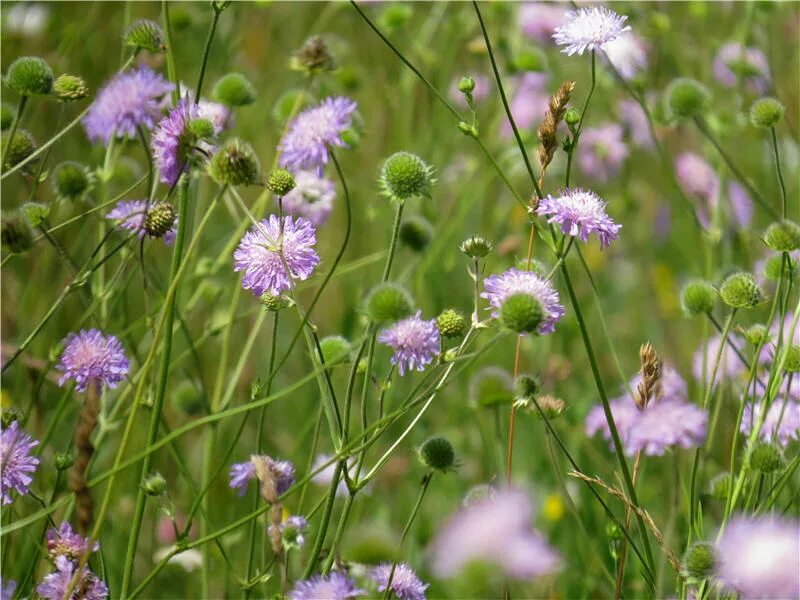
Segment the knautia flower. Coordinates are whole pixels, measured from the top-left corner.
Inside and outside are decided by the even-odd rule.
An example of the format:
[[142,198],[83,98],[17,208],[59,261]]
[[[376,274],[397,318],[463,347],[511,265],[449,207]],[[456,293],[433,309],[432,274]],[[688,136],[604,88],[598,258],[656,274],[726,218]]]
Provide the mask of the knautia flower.
[[[69,522],[64,521],[58,529],[50,528],[47,532],[46,536],[48,552],[53,561],[59,556],[64,556],[71,560],[78,560],[89,550],[89,540],[74,532]],[[95,542],[92,548],[93,553],[98,551],[100,547],[99,542]]]
[[[160,203],[152,203],[148,206],[147,200],[133,200],[131,201],[120,201],[114,207],[106,216],[106,218],[116,222],[117,227],[136,233],[139,239],[143,239],[148,234],[146,226],[147,216],[151,213],[156,210]],[[165,244],[169,245],[173,243],[177,234],[177,226],[178,218],[176,216],[171,227],[163,234],[162,238]]]
[[[76,573],[77,564],[69,560],[66,556],[60,555],[55,560],[56,569],[53,573],[46,575],[36,589],[37,594],[44,600],[61,600],[65,598],[71,582]],[[103,600],[108,597],[108,589],[105,583],[87,568],[83,566],[72,594],[69,596],[70,600]]]
[[588,50],[600,49],[605,44],[614,40],[625,32],[630,30],[629,26],[624,26],[627,16],[621,16],[606,7],[594,6],[567,13],[565,23],[557,28],[552,36],[557,44],[566,47],[561,51],[571,56],[576,54],[581,55]]
[[675,160],[675,170],[679,185],[687,196],[701,200],[701,205],[698,211],[698,218],[704,227],[710,226],[711,214],[718,204],[720,185],[719,180],[715,172],[703,158],[693,152],[686,152],[679,155]]
[[279,144],[278,149],[281,154],[279,162],[280,166],[295,171],[315,169],[321,176],[322,170],[329,160],[329,147],[346,147],[341,134],[351,126],[353,113],[358,109],[356,102],[346,97],[328,97],[318,105],[304,110],[293,120]]
[[183,98],[158,124],[153,134],[151,142],[154,162],[159,170],[161,181],[172,186],[178,179],[180,174],[187,171],[195,142],[195,136],[189,129],[190,122],[201,117],[199,107],[187,98]]
[[487,299],[493,310],[492,317],[499,318],[499,309],[507,298],[518,293],[526,293],[538,300],[544,311],[544,318],[537,331],[540,335],[554,332],[556,322],[558,322],[565,312],[563,307],[559,302],[558,292],[554,288],[550,282],[529,271],[523,271],[513,267],[498,275],[491,275],[484,280],[484,291],[480,297]]
[[113,137],[132,138],[136,137],[139,125],[150,130],[161,117],[162,112],[169,104],[168,94],[174,89],[174,85],[155,72],[145,67],[121,73],[116,76],[99,91],[87,114],[82,121],[90,141],[101,140],[106,146]]
[[127,376],[129,369],[129,361],[119,340],[114,335],[105,335],[97,329],[91,329],[69,334],[65,339],[66,345],[57,368],[64,373],[58,382],[61,387],[69,380],[75,380],[77,391],[84,391],[90,383],[105,385],[114,388]]
[[334,571],[326,576],[318,575],[306,580],[298,581],[295,586],[289,594],[290,600],[347,600],[365,595],[364,591],[356,587],[355,581],[340,571]]
[[620,100],[617,106],[617,111],[622,125],[627,132],[632,143],[641,148],[652,149],[655,145],[648,122],[647,116],[642,108],[636,101],[630,100]]
[[7,428],[3,428],[0,434],[0,482],[3,506],[12,503],[11,490],[15,490],[18,495],[26,495],[29,491],[28,487],[32,480],[31,474],[35,472],[39,463],[39,458],[30,455],[31,450],[40,443],[33,439],[19,428],[19,423],[15,420]]
[[292,279],[304,280],[310,277],[320,260],[313,247],[316,243],[315,228],[309,221],[301,217],[295,219],[291,216],[281,218],[271,214],[268,219],[264,219],[245,234],[234,254],[235,271],[243,271],[242,288],[251,290],[258,298],[266,292],[276,296],[292,287]]
[[378,341],[393,348],[395,352],[391,359],[391,363],[397,366],[401,377],[409,370],[423,371],[426,365],[430,364],[438,354],[440,349],[440,336],[435,319],[425,320],[421,319],[421,311],[417,311],[415,315],[399,321],[380,333]]
[[754,213],[754,206],[750,197],[743,187],[737,183],[732,181],[728,186],[728,195],[733,218],[735,222],[740,228],[745,229],[749,227]]
[[[620,440],[623,446],[627,448],[628,435],[640,415],[640,411],[633,399],[630,395],[625,395],[609,401],[609,405]],[[613,438],[602,405],[598,404],[591,408],[585,419],[585,428],[587,435],[591,437],[599,433],[609,444],[609,448],[613,450]]]
[[[765,442],[776,440],[781,446],[786,447],[791,441],[800,439],[800,403],[794,400],[784,400],[780,397],[774,401],[767,412],[758,435]],[[761,402],[745,404],[740,430],[745,436],[749,437],[762,412]]]
[[[731,345],[741,351],[746,347],[744,341],[738,335],[730,334],[722,351],[715,386],[722,378],[735,379],[744,372],[745,368],[743,363],[735,353]],[[716,357],[720,348],[721,336],[718,335],[700,343],[693,357],[693,375],[698,382],[703,382],[704,373],[706,380],[710,379]],[[704,345],[705,347],[705,363],[704,360]]]
[[275,478],[275,488],[278,495],[285,493],[295,482],[294,467],[290,461],[279,461],[265,455],[253,455],[250,460],[246,462],[233,464],[230,469],[230,477],[229,488],[236,489],[239,496],[246,494],[248,482],[257,477],[257,472],[256,461],[265,461],[270,474]]
[[[292,549],[299,549],[303,547],[305,542],[304,534],[308,528],[308,522],[304,517],[297,515],[292,515],[281,522],[279,528],[281,535],[282,543],[285,550]],[[268,534],[272,537],[276,525],[270,525],[268,528]]]
[[626,452],[630,455],[641,452],[649,456],[662,456],[669,447],[679,446],[686,449],[701,446],[705,440],[708,417],[707,412],[691,403],[675,400],[663,400],[649,403],[641,411],[630,427],[624,444]]
[[[529,129],[539,122],[547,111],[550,95],[546,88],[550,75],[546,73],[532,72],[525,72],[520,79],[510,101],[510,109],[517,127],[522,130]],[[504,118],[500,135],[507,138],[513,136],[513,130],[507,118]]]
[[613,66],[622,78],[629,80],[647,67],[647,46],[641,38],[631,31],[627,31],[613,40],[603,45],[602,49],[606,58]]
[[526,2],[520,6],[517,19],[523,34],[541,43],[551,43],[553,34],[565,21],[567,16],[563,7],[556,3],[540,2]]
[[439,577],[448,578],[456,576],[472,563],[486,563],[495,567],[508,577],[527,580],[551,573],[559,569],[560,557],[540,535],[533,530],[530,524],[532,505],[525,493],[514,489],[505,489],[482,499],[472,502],[450,518],[437,534],[432,547],[432,570]]
[[624,130],[621,125],[614,123],[606,123],[597,127],[585,127],[581,134],[581,142],[578,153],[578,162],[582,171],[587,177],[600,182],[605,182],[617,175],[622,165],[629,154],[629,149],[624,140]]
[[596,193],[578,188],[564,190],[559,197],[549,196],[541,200],[536,214],[548,217],[548,223],[557,223],[564,234],[579,238],[582,242],[587,242],[591,234],[597,234],[602,248],[607,247],[611,241],[617,239],[621,226],[613,222],[606,212],[606,203]]
[[731,42],[722,46],[715,56],[712,67],[715,79],[725,87],[735,87],[740,80],[752,91],[764,94],[770,87],[770,72],[768,60],[762,51],[756,48],[745,47],[737,42]]
[[2,581],[4,580],[0,579],[0,600],[12,600],[14,596],[15,591],[17,587],[16,581],[12,580]]
[[[200,114],[196,118],[206,119],[211,122],[214,130],[214,135],[218,135],[224,130],[233,126],[234,122],[234,117],[230,109],[225,104],[209,100],[205,98],[201,97],[197,105]],[[179,86],[180,97],[194,99],[194,90],[189,89],[182,81]]]
[[727,524],[716,545],[716,563],[715,574],[721,584],[731,592],[738,594],[744,599],[771,599],[778,598],[795,599],[800,598],[800,578],[797,573],[800,562],[800,524],[797,520],[771,516],[756,517],[736,514]]
[[385,562],[380,564],[371,571],[370,576],[377,584],[377,590],[380,592],[385,592],[391,575],[391,583],[390,587],[393,594],[400,600],[426,600],[426,589],[430,586],[422,582],[408,564],[404,562],[397,564],[392,575],[392,563]]
[[296,185],[293,190],[284,196],[282,200],[283,210],[287,213],[307,219],[316,227],[323,225],[328,218],[333,208],[333,202],[336,196],[335,184],[327,178],[317,175],[315,171],[301,171],[295,174],[295,181]]

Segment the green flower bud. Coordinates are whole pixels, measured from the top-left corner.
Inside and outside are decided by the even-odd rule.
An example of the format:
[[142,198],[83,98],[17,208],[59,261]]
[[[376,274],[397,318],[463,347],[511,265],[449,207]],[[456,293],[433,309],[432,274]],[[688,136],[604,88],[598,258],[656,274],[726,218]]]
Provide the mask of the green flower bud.
[[433,236],[433,227],[428,220],[421,216],[414,216],[412,215],[404,220],[399,229],[399,238],[402,243],[414,251],[421,252],[428,246]]
[[[26,130],[18,129],[15,133],[9,149],[8,149],[4,166],[5,169],[9,169],[15,166],[27,158],[36,150],[37,146],[34,138],[31,133]],[[2,135],[2,151],[6,153],[6,147],[9,142],[10,132]]]
[[689,281],[685,284],[681,292],[681,305],[686,316],[694,316],[710,312],[713,308],[716,298],[716,291],[709,282],[699,279]]
[[465,94],[471,94],[474,89],[476,84],[474,79],[469,76],[464,76],[459,80],[458,87],[459,91]]
[[493,250],[493,244],[487,239],[480,236],[474,236],[463,241],[459,247],[461,251],[468,256],[474,258],[482,258],[488,255]]
[[16,109],[8,103],[4,102],[0,106],[0,131],[5,131],[9,129],[12,125],[16,115]]
[[270,294],[269,292],[265,292],[260,298],[260,301],[267,311],[272,312],[276,312],[286,307],[286,302],[282,296]]
[[166,492],[167,483],[163,476],[159,472],[154,472],[146,477],[142,485],[145,493],[151,496],[161,496]]
[[0,236],[4,250],[9,253],[17,254],[21,254],[29,250],[33,245],[33,236],[30,227],[26,221],[15,213],[15,214],[2,217],[2,224],[0,230]]
[[208,119],[202,118],[191,120],[188,126],[189,131],[196,137],[201,139],[214,137],[214,124]]
[[753,448],[750,460],[753,468],[763,473],[773,473],[784,467],[784,461],[780,451],[777,447],[771,444],[762,442],[757,442]]
[[764,240],[768,247],[779,252],[791,252],[800,248],[800,226],[796,223],[790,220],[783,220],[771,224],[767,229],[764,235]]
[[743,331],[743,334],[748,343],[754,346],[769,344],[771,337],[765,325],[761,324],[755,324]]
[[250,145],[238,139],[234,139],[225,143],[212,157],[208,167],[209,174],[218,184],[235,186],[244,185],[251,185],[258,182],[260,167],[258,158]]
[[774,126],[783,118],[785,111],[784,105],[776,99],[771,97],[766,97],[755,101],[751,107],[750,114],[750,121],[755,127],[762,128],[770,128]]
[[275,121],[281,124],[285,123],[293,114],[295,106],[303,106],[302,102],[303,90],[295,88],[288,90],[281,94],[275,102],[271,111],[271,115]]
[[371,320],[377,323],[385,323],[399,320],[410,315],[413,309],[413,300],[407,291],[397,283],[386,282],[376,285],[368,294],[365,304],[365,311]]
[[54,77],[53,71],[45,61],[38,57],[25,56],[16,59],[9,67],[5,79],[6,84],[22,96],[41,95],[46,95],[50,93],[53,85]]
[[324,71],[332,71],[336,67],[334,59],[322,37],[318,36],[313,36],[307,40],[304,44],[292,57],[290,61],[290,67],[292,70],[305,72],[311,74],[318,73]]
[[709,494],[713,499],[724,502],[727,498],[727,495],[730,489],[730,474],[726,472],[721,473],[711,480],[709,488]]
[[455,456],[454,449],[451,443],[443,437],[432,437],[425,442],[421,447],[419,451],[420,460],[428,468],[441,471],[447,471],[454,467],[455,461]]
[[30,202],[22,205],[20,209],[21,212],[25,217],[27,221],[32,228],[37,228],[46,219],[49,214],[49,207],[43,204],[34,202]]
[[457,126],[462,133],[468,136],[476,138],[478,137],[478,131],[476,127],[464,121],[460,121]]
[[56,469],[63,472],[71,468],[74,463],[74,458],[70,452],[56,452],[54,461]]
[[508,297],[502,304],[500,308],[500,319],[503,325],[514,332],[521,333],[525,333],[534,332],[542,322],[544,318],[544,310],[540,301],[531,295],[526,293],[517,293]]
[[77,101],[86,98],[89,94],[88,88],[84,80],[80,77],[67,74],[61,74],[55,81],[53,85],[53,93],[61,102],[68,102]]
[[580,113],[577,109],[573,108],[569,108],[566,112],[564,118],[565,121],[570,128],[577,126],[580,121]]
[[784,254],[777,254],[767,258],[763,268],[763,272],[766,279],[776,281],[780,279],[782,270],[784,271],[784,276],[796,276],[798,273],[798,267],[800,267],[800,263],[795,259],[788,255],[788,265],[784,265]]
[[682,573],[690,580],[697,581],[701,581],[711,576],[716,562],[713,544],[706,542],[695,542],[687,551],[682,562]]
[[800,345],[792,344],[785,347],[783,351],[785,354],[784,371],[791,373],[796,373],[800,372]]
[[469,382],[469,396],[470,404],[477,407],[486,407],[501,404],[510,404],[514,399],[513,379],[509,373],[500,367],[486,367],[475,374]]
[[267,187],[276,195],[281,197],[285,196],[295,188],[296,184],[295,179],[291,172],[283,168],[279,168],[270,173],[267,182]]
[[382,166],[379,180],[382,194],[395,201],[402,202],[409,198],[416,196],[430,197],[430,187],[434,180],[432,179],[433,169],[417,156],[407,152],[397,152],[388,158]]
[[341,336],[330,336],[323,338],[320,342],[320,346],[323,358],[326,366],[332,366],[344,363],[349,360],[352,348],[350,342],[345,338]]
[[668,106],[674,116],[681,117],[692,117],[700,115],[709,103],[711,97],[708,89],[699,82],[690,78],[677,78],[671,82],[667,89],[666,94]]
[[460,337],[465,335],[467,322],[465,316],[461,313],[453,309],[446,309],[436,318],[436,325],[441,335],[446,338],[451,338]]
[[411,6],[405,3],[393,3],[386,7],[381,14],[379,19],[379,23],[382,29],[392,30],[402,28],[409,22],[413,15],[413,10]]
[[0,424],[2,424],[2,428],[5,429],[9,427],[15,421],[19,421],[23,414],[16,408],[8,408],[0,410]]
[[142,19],[134,22],[128,27],[123,36],[123,39],[126,44],[135,48],[141,48],[154,53],[164,52],[166,48],[163,31],[157,23],[146,19]]
[[215,99],[224,104],[231,106],[243,106],[251,104],[257,99],[257,93],[254,87],[250,82],[243,74],[234,72],[225,75],[217,81],[213,89],[212,94]]
[[751,308],[756,306],[762,302],[764,298],[763,294],[758,284],[755,279],[751,274],[744,272],[731,274],[720,286],[719,292],[721,299],[730,306],[736,308]]
[[533,398],[538,392],[541,385],[539,379],[536,375],[528,374],[519,374],[514,381],[514,390],[517,398]]
[[177,214],[173,206],[167,202],[161,202],[150,207],[147,212],[144,224],[144,228],[147,234],[153,238],[160,238],[170,231],[175,223],[177,218]]
[[69,161],[61,163],[54,168],[52,175],[52,180],[55,193],[58,198],[69,200],[76,200],[82,197],[85,192],[90,188],[91,181],[88,169],[83,165],[76,162]]

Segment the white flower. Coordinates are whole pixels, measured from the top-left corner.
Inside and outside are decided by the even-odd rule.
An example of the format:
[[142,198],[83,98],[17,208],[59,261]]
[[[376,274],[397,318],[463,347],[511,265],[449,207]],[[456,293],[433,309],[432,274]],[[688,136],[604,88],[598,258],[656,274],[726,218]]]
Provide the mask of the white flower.
[[629,26],[624,25],[627,16],[621,16],[606,7],[590,7],[567,13],[567,21],[555,30],[553,38],[557,44],[566,47],[561,51],[571,56],[575,54],[581,55],[587,50],[595,50],[614,40],[623,33],[630,30]]

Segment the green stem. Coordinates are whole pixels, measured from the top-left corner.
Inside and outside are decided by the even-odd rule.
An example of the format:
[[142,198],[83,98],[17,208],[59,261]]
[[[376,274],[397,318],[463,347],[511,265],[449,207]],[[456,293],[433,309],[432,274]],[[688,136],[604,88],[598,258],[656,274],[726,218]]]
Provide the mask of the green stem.
[[345,461],[341,460],[336,463],[327,494],[327,499],[315,542],[303,575],[303,579],[308,579],[313,574],[320,555],[329,524],[330,520],[342,469],[346,467]]
[[211,24],[205,44],[203,56],[195,94],[194,103],[198,104],[200,100],[203,83],[209,55],[217,24],[221,14],[222,10],[217,8],[216,2],[212,2],[212,8],[214,13]]
[[172,41],[171,23],[169,13],[169,5],[168,0],[162,0],[162,13],[163,27],[165,36],[166,52],[167,74],[170,82],[174,83],[174,87],[171,93],[172,104],[177,105],[179,101],[179,84],[180,80],[177,74]]
[[28,101],[28,95],[23,95],[20,99],[15,117],[6,140],[6,144],[2,156],[2,168],[5,169],[7,157],[13,142],[14,138]]
[[402,217],[404,205],[404,202],[399,202],[397,205],[391,239],[389,252],[382,276],[382,282],[387,282],[389,278],[398,240],[400,227],[402,222]]
[[595,50],[591,50],[591,82],[590,89],[581,112],[580,119],[577,129],[575,133],[568,152],[565,180],[565,187],[569,187],[570,183],[570,177],[573,159],[585,119],[585,115],[594,92],[596,84],[596,55]]
[[782,216],[784,220],[788,217],[788,205],[786,189],[784,179],[782,173],[776,132],[774,126],[770,127],[771,134],[772,146],[774,155],[777,175],[780,185],[782,200]]

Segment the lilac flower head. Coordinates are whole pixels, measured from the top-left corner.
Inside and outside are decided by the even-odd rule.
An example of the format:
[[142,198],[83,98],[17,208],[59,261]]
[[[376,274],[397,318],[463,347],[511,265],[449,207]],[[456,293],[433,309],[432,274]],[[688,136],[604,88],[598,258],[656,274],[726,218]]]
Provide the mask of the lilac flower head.
[[242,496],[246,493],[248,482],[256,477],[255,466],[250,460],[245,462],[232,464],[229,475],[230,475],[230,479],[229,488],[236,489],[239,496]]
[[31,474],[35,472],[39,463],[39,458],[30,455],[31,450],[39,443],[19,429],[19,423],[15,420],[7,428],[3,428],[0,434],[0,493],[2,497],[2,505],[9,505],[13,500],[10,493],[13,489],[20,495],[26,495],[29,491],[28,487],[32,480]]
[[800,521],[772,516],[755,517],[739,515],[731,519],[716,544],[716,577],[729,591],[739,594],[744,599],[800,598],[800,578],[797,573],[800,562]]
[[[224,104],[208,100],[202,96],[197,104],[199,111],[199,118],[206,119],[211,122],[214,131],[214,135],[218,135],[224,130],[232,126],[234,119],[232,114],[228,107]],[[183,82],[179,87],[179,92],[181,97],[194,98],[194,90],[189,89]]]
[[629,30],[613,40],[603,45],[603,49],[606,59],[610,62],[624,80],[631,80],[635,75],[647,67],[647,46],[640,37]]
[[740,79],[744,82],[750,90],[760,93],[766,93],[770,85],[770,71],[767,59],[763,52],[758,49],[745,47],[735,41],[722,46],[715,56],[712,67],[714,76],[719,83],[727,87],[735,87]]
[[714,170],[703,158],[693,152],[687,152],[679,155],[675,160],[675,171],[680,186],[686,195],[701,200],[702,204],[698,212],[698,217],[703,227],[708,227],[710,223],[711,213],[718,203],[720,188],[720,182]]
[[507,298],[518,293],[526,293],[536,298],[544,310],[545,317],[538,330],[539,334],[553,333],[556,324],[564,314],[564,308],[559,302],[559,295],[550,282],[529,271],[522,271],[515,268],[511,268],[501,274],[489,276],[484,281],[484,291],[481,295],[495,309],[492,313],[493,318],[499,318],[499,308]]
[[[403,562],[397,564],[394,570],[394,574],[391,578],[391,592],[400,600],[426,600],[426,590],[429,586],[421,581],[407,563]],[[385,592],[392,572],[392,563],[382,563],[371,571],[370,577],[377,583],[377,588],[379,592]]]
[[679,446],[686,449],[701,446],[705,440],[708,415],[705,411],[689,402],[674,400],[665,400],[649,403],[630,427],[626,436],[625,449],[630,456],[640,451],[649,456],[662,456],[668,447]]
[[12,600],[13,597],[18,584],[13,580],[8,580],[7,582],[3,582],[0,578],[0,600]]
[[275,490],[279,496],[286,492],[295,483],[294,466],[289,461],[279,461],[265,455],[252,455],[249,461],[232,465],[229,473],[230,477],[229,487],[237,490],[239,497],[246,493],[248,482],[258,477],[257,463],[263,462],[271,475],[275,480]]
[[636,101],[630,100],[622,100],[617,104],[620,121],[630,137],[633,144],[642,148],[650,149],[655,146],[646,115],[643,109]]
[[435,319],[426,321],[421,318],[421,311],[417,311],[415,315],[399,321],[379,334],[378,341],[392,347],[396,351],[391,359],[392,364],[396,365],[401,376],[408,370],[423,371],[425,366],[431,363],[438,354],[440,349],[440,338]]
[[[791,399],[783,400],[779,398],[774,400],[767,412],[758,435],[763,441],[768,442],[774,439],[783,447],[788,446],[791,441],[800,439],[800,403]],[[757,424],[761,414],[762,408],[760,403],[748,403],[744,409],[740,430],[745,436],[749,437],[753,429]]]
[[200,108],[187,98],[180,101],[158,124],[153,134],[151,143],[154,161],[160,172],[160,180],[165,183],[171,185],[175,184],[182,173],[187,171],[193,144],[192,135],[188,129],[190,122],[200,117]]
[[[640,411],[629,394],[609,401],[609,405],[622,445],[627,449],[629,436],[632,429],[640,416]],[[613,438],[602,405],[598,404],[591,408],[585,420],[585,429],[588,436],[593,436],[600,433],[609,444],[609,448],[613,450]]]
[[145,67],[121,73],[116,76],[99,91],[87,114],[82,121],[90,141],[102,140],[107,146],[113,137],[121,137],[134,138],[137,134],[137,127],[142,126],[151,130],[160,117],[162,112],[169,102],[168,94],[173,90],[174,85],[155,72]]
[[[550,95],[546,88],[550,76],[546,73],[532,72],[525,72],[520,79],[510,101],[510,109],[517,127],[521,130],[528,129],[542,119],[548,110]],[[509,121],[505,118],[502,125],[501,135],[506,138],[513,136],[513,130]]]
[[613,222],[605,211],[606,204],[596,193],[578,188],[564,190],[560,196],[556,198],[549,196],[541,200],[537,212],[540,216],[548,216],[547,222],[559,224],[562,232],[586,242],[591,234],[596,233],[600,240],[601,248],[607,247],[611,241],[617,239],[621,226]]
[[571,56],[575,54],[582,55],[585,51],[598,49],[602,48],[605,44],[614,40],[625,32],[630,30],[629,26],[624,26],[627,16],[621,16],[606,7],[592,7],[568,12],[566,16],[566,22],[555,30],[553,38],[557,44],[566,47],[561,51]]
[[[37,593],[43,600],[63,600],[69,587],[70,583],[76,572],[76,565],[65,556],[61,555],[55,558],[56,571],[44,577],[40,584],[36,588]],[[103,600],[108,597],[108,589],[105,583],[85,566],[81,571],[74,589],[69,600]]]
[[58,382],[61,387],[70,379],[76,381],[76,391],[84,391],[91,382],[115,388],[125,378],[129,370],[129,363],[122,346],[118,339],[112,335],[105,335],[97,329],[89,330],[81,330],[78,334],[72,333],[65,338],[66,346],[57,368],[64,373]]
[[[295,219],[291,216],[287,216],[282,219],[275,215],[270,215],[268,219],[264,219],[245,234],[234,254],[235,264],[234,271],[244,271],[242,287],[251,290],[254,295],[261,296],[266,292],[275,295],[292,288],[291,279],[305,280],[310,277],[319,262],[319,258],[313,247],[316,243],[315,229],[309,221],[301,217]],[[288,274],[284,265],[284,260],[289,270]]]
[[327,178],[319,176],[313,171],[299,171],[295,176],[296,187],[282,198],[283,210],[287,213],[305,218],[316,227],[322,226],[331,213],[336,193],[335,184]]
[[[710,379],[715,359],[720,348],[721,336],[719,335],[700,343],[693,357],[693,375],[698,382],[702,382],[705,373],[706,380]],[[735,379],[744,372],[745,368],[742,362],[731,348],[731,344],[741,351],[746,347],[743,339],[734,334],[730,334],[722,352],[717,375],[717,383],[722,378]],[[705,354],[706,362],[703,362],[704,346],[706,346]]]
[[528,37],[542,43],[551,42],[554,32],[566,21],[565,9],[557,4],[541,2],[526,2],[520,6],[518,14],[518,22],[523,33]]
[[[48,551],[53,561],[59,556],[64,556],[71,560],[79,560],[83,555],[87,553],[89,540],[74,532],[69,522],[64,521],[58,529],[52,528],[48,530],[46,535]],[[98,551],[100,546],[97,541],[93,546],[92,551]]]
[[754,209],[753,202],[748,194],[741,185],[735,182],[730,182],[728,186],[728,194],[733,215],[735,221],[738,226],[744,229],[748,228],[752,220]]
[[363,590],[357,588],[355,582],[345,574],[338,571],[334,571],[326,576],[317,575],[307,580],[297,582],[294,588],[289,594],[290,600],[347,600],[365,595]]
[[[285,549],[290,548],[299,549],[303,547],[305,542],[305,538],[304,534],[308,528],[308,522],[303,516],[293,515],[280,522],[279,529],[283,543]],[[268,533],[271,537],[275,531],[275,525],[268,526]]]
[[507,576],[517,579],[532,579],[555,571],[559,566],[560,558],[544,539],[530,527],[532,507],[528,498],[522,491],[507,489],[470,504],[451,517],[437,534],[432,547],[432,570],[440,577],[450,578],[457,575],[466,567],[474,562],[488,563],[495,566]]
[[329,160],[329,146],[343,147],[347,146],[340,135],[351,126],[353,114],[357,108],[356,102],[346,97],[328,97],[318,105],[305,110],[294,119],[279,144],[278,149],[281,153],[279,165],[293,171],[314,169],[321,175],[323,168]]
[[[115,206],[106,216],[107,219],[117,222],[117,227],[136,233],[139,239],[143,239],[147,234],[145,227],[146,215],[158,205],[157,203],[151,203],[149,207],[147,201],[143,200],[134,200],[132,201],[120,201]],[[173,243],[177,234],[177,224],[178,218],[176,217],[172,227],[162,238],[165,244],[170,245]]]
[[624,140],[624,130],[621,125],[614,123],[607,123],[597,127],[588,127],[582,130],[580,149],[578,153],[578,161],[582,171],[588,177],[604,183],[617,174],[629,153],[629,149]]

